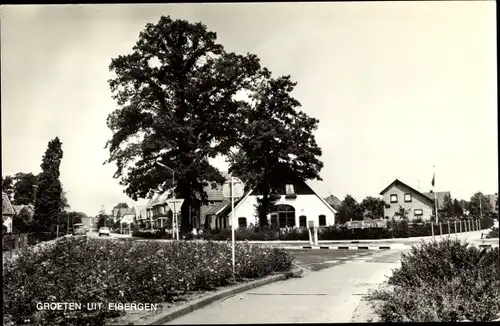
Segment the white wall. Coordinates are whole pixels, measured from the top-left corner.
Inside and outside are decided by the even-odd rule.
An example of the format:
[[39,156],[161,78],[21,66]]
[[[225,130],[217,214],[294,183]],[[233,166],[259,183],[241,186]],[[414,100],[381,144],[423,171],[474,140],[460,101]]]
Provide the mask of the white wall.
[[[295,207],[296,226],[299,226],[299,216],[304,215],[307,217],[307,221],[314,220],[317,226],[319,223],[319,215],[325,215],[327,226],[334,225],[335,221],[335,215],[330,208],[315,195],[297,195],[297,198],[293,199],[285,199],[284,194],[275,204],[287,204]],[[247,225],[256,224],[256,217],[255,206],[257,203],[257,198],[262,197],[250,195],[246,199],[240,206],[235,209],[236,221],[240,217],[245,217],[247,220]],[[228,227],[232,226],[230,217]],[[267,218],[270,219],[270,214]]]
[[123,223],[127,223],[129,224],[134,222],[134,217],[136,216],[132,215],[127,215],[123,216],[123,217],[121,221]]
[[3,218],[3,225],[5,225],[7,229],[6,233],[11,233],[12,231],[12,217],[10,216],[2,216]]

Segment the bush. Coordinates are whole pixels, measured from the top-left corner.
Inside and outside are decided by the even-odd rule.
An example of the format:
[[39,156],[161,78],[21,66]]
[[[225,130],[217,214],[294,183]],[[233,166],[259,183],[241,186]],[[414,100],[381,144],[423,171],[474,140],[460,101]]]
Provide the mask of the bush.
[[486,238],[499,238],[499,228],[493,228],[486,236]]
[[489,321],[495,319],[500,309],[500,281],[499,277],[500,267],[498,259],[499,253],[498,248],[481,250],[456,240],[447,239],[437,242],[423,243],[418,246],[413,246],[410,252],[402,255],[401,268],[393,271],[388,283],[394,287],[393,291],[376,291],[369,296],[371,300],[382,300],[382,305],[376,310],[383,322],[454,322],[466,319],[474,321]]
[[[232,279],[231,243],[197,242],[159,242],[149,241],[143,242],[95,239],[84,237],[73,237],[50,243],[42,249],[22,248],[16,257],[4,257],[4,300],[3,307],[6,324],[22,324],[29,320],[37,325],[103,325],[107,317],[116,316],[117,312],[104,310],[88,311],[85,306],[91,302],[102,302],[105,307],[111,302],[148,302],[153,303],[170,302],[192,291],[212,290],[230,283]],[[276,272],[290,270],[292,266],[292,259],[284,250],[253,245],[246,243],[238,243],[236,249],[236,280],[260,277]],[[83,311],[37,311],[36,302],[76,302],[82,304]]]

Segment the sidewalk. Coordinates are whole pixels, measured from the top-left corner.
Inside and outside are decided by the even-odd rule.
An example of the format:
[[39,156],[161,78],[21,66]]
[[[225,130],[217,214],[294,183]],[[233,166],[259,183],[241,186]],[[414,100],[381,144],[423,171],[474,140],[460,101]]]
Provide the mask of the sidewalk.
[[220,324],[233,323],[248,324],[271,323],[309,323],[320,322],[324,323],[341,322],[350,322],[354,313],[360,302],[363,295],[367,294],[368,290],[385,281],[387,276],[391,275],[392,269],[400,267],[400,262],[388,263],[373,263],[367,264],[354,262],[350,264],[343,264],[315,272],[306,272],[302,278],[289,280],[271,284],[249,291],[217,303],[168,323],[171,324]]

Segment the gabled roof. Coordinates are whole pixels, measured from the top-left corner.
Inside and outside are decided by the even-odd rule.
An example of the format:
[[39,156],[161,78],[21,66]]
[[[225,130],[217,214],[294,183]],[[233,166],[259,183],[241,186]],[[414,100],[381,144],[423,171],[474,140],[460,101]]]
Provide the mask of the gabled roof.
[[445,191],[441,192],[426,192],[423,194],[432,200],[434,200],[434,193],[436,196],[438,207],[438,209],[442,209],[444,204],[444,199],[447,195],[451,197],[451,195],[449,191]]
[[[208,209],[208,211],[204,214],[206,215],[210,215],[214,214],[216,215],[218,214],[228,206],[229,206],[230,202],[228,200],[224,200],[224,201],[216,203]],[[206,206],[205,204],[204,206]]]
[[430,202],[433,202],[433,199],[430,198],[426,195],[417,190],[410,186],[397,179],[396,179],[379,193],[381,194],[379,195],[384,195],[392,186],[399,185],[405,187],[414,193],[421,195],[424,198],[429,199]]
[[3,192],[2,193],[2,215],[14,215],[15,213],[7,194]]
[[31,204],[27,204],[29,205],[12,205],[13,208],[15,212],[15,214],[19,214],[21,211],[21,210],[25,208],[32,211],[34,210],[34,206]]
[[135,214],[134,209],[132,208],[126,208],[123,207],[119,208],[114,208],[112,212],[114,218],[115,217],[122,218],[123,216],[128,215]]
[[[310,184],[306,181],[307,182],[304,182],[320,200],[321,202],[335,214],[337,214],[337,210],[327,203],[324,198],[323,198],[317,194],[317,193]],[[236,201],[235,200],[235,204],[234,209],[236,210],[246,198],[252,194],[253,190],[253,189],[244,194],[244,195],[240,200]],[[225,214],[227,210],[228,211],[231,212],[231,206],[228,206],[220,213]]]
[[[212,188],[211,184],[210,184],[206,186],[205,185],[204,189],[207,195],[207,200],[210,201],[221,201],[225,199],[223,195],[223,185],[221,185],[217,184],[215,188]],[[224,178],[228,179],[232,176],[229,173],[225,172],[221,172],[221,174]]]

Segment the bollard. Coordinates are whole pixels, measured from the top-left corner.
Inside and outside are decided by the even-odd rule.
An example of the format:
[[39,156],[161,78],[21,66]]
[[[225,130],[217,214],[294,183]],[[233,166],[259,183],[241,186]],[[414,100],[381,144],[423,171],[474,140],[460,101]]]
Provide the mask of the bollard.
[[454,222],[454,226],[455,234],[457,234],[457,228],[456,219]]
[[450,223],[449,221],[447,222],[448,226],[448,234],[450,235],[451,234]]
[[443,234],[442,233],[442,224],[440,221],[439,225],[440,233],[441,238]]
[[433,238],[434,236],[434,232],[433,223],[431,220],[431,232]]
[[460,228],[459,232],[462,233],[462,220],[459,220],[459,228]]
[[481,230],[481,220],[478,220],[479,227]]

